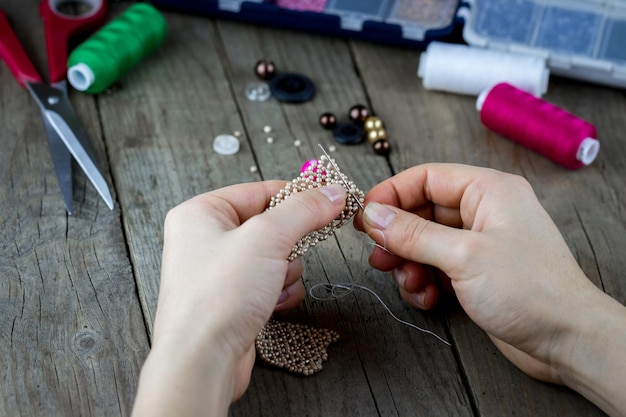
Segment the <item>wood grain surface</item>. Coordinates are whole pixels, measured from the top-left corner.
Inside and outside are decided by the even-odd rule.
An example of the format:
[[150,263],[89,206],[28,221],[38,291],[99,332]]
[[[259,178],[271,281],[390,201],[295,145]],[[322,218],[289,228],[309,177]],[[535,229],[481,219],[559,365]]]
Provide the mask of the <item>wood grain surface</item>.
[[[3,379],[0,389],[0,416],[129,416],[140,368],[149,348],[158,294],[163,221],[168,210],[194,195],[235,183],[297,176],[303,161],[321,156],[318,144],[334,145],[333,136],[318,125],[318,115],[329,110],[345,121],[350,106],[364,103],[384,121],[393,150],[389,160],[374,154],[369,145],[339,146],[333,156],[343,171],[366,192],[379,181],[416,164],[435,161],[465,163],[499,169],[526,177],[553,218],[582,267],[596,285],[625,303],[626,233],[624,179],[626,175],[626,96],[622,90],[552,77],[546,99],[597,125],[602,146],[598,160],[591,166],[572,172],[482,127],[472,97],[424,90],[416,74],[420,51],[167,12],[169,35],[164,45],[105,93],[95,96],[69,92],[113,192],[116,207],[110,211],[76,165],[74,177],[75,215],[66,216],[36,104],[12,77],[5,65],[0,65],[0,361]],[[390,275],[371,270],[366,260],[371,249],[368,239],[348,226],[306,255],[303,281],[308,289],[319,283],[356,283],[373,289],[399,318],[436,332],[452,343],[451,348],[430,336],[396,322],[373,296],[360,289],[339,300],[321,301],[308,296],[303,305],[280,318],[336,330],[342,337],[330,350],[322,372],[311,377],[300,377],[257,364],[248,392],[231,407],[231,416],[505,416],[603,416],[601,411],[573,391],[533,380],[514,368],[453,302],[425,314],[404,304]],[[259,58],[272,58],[280,71],[301,72],[314,79],[317,90],[313,101],[300,105],[249,101],[243,92],[248,84],[256,81],[252,66]],[[2,6],[40,72],[47,74],[43,32],[35,1],[3,0]],[[241,150],[234,156],[220,156],[211,149],[215,135],[242,131]],[[130,2],[111,3],[111,17],[125,9]]]

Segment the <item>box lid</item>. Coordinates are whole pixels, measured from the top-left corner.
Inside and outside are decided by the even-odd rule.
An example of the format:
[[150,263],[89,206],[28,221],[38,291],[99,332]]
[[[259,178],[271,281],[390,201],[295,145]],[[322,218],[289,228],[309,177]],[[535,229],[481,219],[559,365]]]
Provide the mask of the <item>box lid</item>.
[[552,73],[569,77],[620,87],[626,87],[626,0],[605,1],[597,0],[467,0],[467,4],[459,9],[458,16],[465,20],[463,31],[463,38],[468,44],[481,47],[535,55],[545,58]]

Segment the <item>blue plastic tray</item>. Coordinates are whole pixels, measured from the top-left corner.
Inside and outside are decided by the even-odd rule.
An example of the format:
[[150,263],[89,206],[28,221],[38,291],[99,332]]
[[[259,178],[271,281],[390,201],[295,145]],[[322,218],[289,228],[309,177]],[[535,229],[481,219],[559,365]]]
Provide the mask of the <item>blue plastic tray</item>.
[[234,0],[151,0],[153,4],[158,7],[244,21],[277,27],[301,30],[325,34],[414,47],[424,48],[430,41],[443,38],[453,32],[456,21],[456,12],[460,4],[459,0],[327,0],[323,12],[302,11],[279,7],[271,1],[251,0],[246,1]]

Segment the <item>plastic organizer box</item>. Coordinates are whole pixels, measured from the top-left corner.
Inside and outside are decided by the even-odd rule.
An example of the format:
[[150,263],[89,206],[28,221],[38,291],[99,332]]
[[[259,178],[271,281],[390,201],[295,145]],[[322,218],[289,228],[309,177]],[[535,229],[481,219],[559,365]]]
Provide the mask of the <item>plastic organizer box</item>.
[[626,88],[626,0],[463,0],[347,0],[152,0],[153,4],[160,7],[273,26],[388,43],[423,49],[433,40],[444,40],[452,32],[457,24],[463,24],[463,39],[469,44],[478,47],[529,54],[545,58],[552,73],[618,87]]

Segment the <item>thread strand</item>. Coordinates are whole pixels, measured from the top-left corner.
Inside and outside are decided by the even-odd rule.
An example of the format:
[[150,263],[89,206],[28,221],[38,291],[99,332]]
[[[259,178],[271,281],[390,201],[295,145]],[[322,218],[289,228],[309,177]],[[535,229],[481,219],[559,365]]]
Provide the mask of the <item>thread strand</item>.
[[[342,298],[354,292],[354,289],[357,288],[368,292],[378,300],[392,318],[402,324],[415,329],[426,334],[433,336],[446,345],[451,346],[451,343],[447,341],[432,331],[423,328],[399,318],[395,315],[376,292],[367,287],[358,284],[348,283],[332,284],[324,283],[320,283],[312,286],[309,290],[309,295],[314,299],[320,301],[329,301]],[[331,296],[326,298],[316,295],[315,290],[323,287]]]

